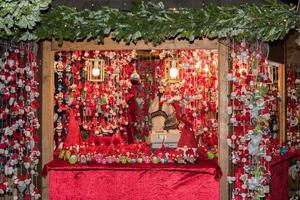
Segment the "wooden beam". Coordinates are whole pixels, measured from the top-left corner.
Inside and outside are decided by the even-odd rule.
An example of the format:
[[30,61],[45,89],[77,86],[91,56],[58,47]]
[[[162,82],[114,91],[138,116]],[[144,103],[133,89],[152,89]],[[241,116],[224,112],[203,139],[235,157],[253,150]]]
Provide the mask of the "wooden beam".
[[283,64],[279,64],[278,71],[278,82],[279,94],[281,98],[281,101],[279,101],[278,116],[279,114],[279,134],[280,144],[284,144],[286,141],[286,100],[286,70],[284,65]]
[[139,41],[135,44],[131,43],[127,45],[123,40],[119,43],[113,40],[109,37],[104,39],[104,44],[98,44],[97,40],[77,42],[64,41],[62,45],[60,46],[57,41],[53,40],[51,48],[54,51],[63,51],[86,50],[130,50],[135,49],[140,50],[144,50],[167,49],[218,49],[218,41],[216,40],[202,39],[204,40],[195,40],[192,44],[188,41],[184,40],[168,40],[159,45],[155,46],[150,43],[146,43],[143,41]]
[[[42,119],[41,123],[42,135],[42,167],[47,163],[52,160],[53,154],[53,139],[54,133],[53,124],[54,114],[53,110],[54,100],[53,96],[54,92],[54,53],[51,49],[51,42],[45,41],[42,46],[43,51],[42,54],[42,112]],[[48,178],[43,178],[42,183],[42,200],[49,200],[49,182]]]
[[219,99],[218,122],[218,133],[219,131],[218,140],[218,154],[219,164],[221,168],[223,175],[220,181],[220,200],[229,200],[229,185],[227,180],[227,176],[229,169],[229,148],[227,144],[227,139],[229,131],[229,127],[228,124],[229,120],[229,116],[227,112],[228,103],[229,99],[228,100],[229,88],[229,84],[226,78],[229,69],[228,56],[229,51],[227,46],[223,45],[224,44],[219,43],[219,67],[218,72],[219,94]]

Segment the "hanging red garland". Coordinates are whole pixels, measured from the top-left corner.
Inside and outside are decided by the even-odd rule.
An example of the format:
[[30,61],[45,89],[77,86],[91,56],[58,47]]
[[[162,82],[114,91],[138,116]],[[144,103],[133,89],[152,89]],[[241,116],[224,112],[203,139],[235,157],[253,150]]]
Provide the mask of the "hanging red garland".
[[14,199],[38,199],[41,197],[36,187],[38,172],[37,166],[39,162],[40,152],[38,148],[39,139],[38,134],[39,124],[37,115],[39,91],[38,86],[39,85],[37,59],[37,44],[23,44],[10,46],[9,43],[7,47],[4,51],[4,55],[2,60],[0,60],[0,108],[1,112],[0,117],[0,173],[2,174],[0,180],[0,196],[11,193]]
[[233,175],[228,177],[229,183],[234,184],[234,189],[232,193],[234,199],[256,199],[268,197],[270,180],[269,162],[271,161],[271,133],[270,129],[271,113],[270,109],[277,106],[277,94],[271,95],[268,92],[270,82],[270,67],[261,53],[259,46],[252,45],[243,41],[239,44],[235,43],[231,53],[232,65],[232,70],[229,71],[227,78],[230,82],[232,86],[232,91],[229,97],[231,101],[228,107],[228,113],[230,116],[230,124],[232,128],[232,134],[228,139],[228,145],[232,148],[231,161],[233,165]]

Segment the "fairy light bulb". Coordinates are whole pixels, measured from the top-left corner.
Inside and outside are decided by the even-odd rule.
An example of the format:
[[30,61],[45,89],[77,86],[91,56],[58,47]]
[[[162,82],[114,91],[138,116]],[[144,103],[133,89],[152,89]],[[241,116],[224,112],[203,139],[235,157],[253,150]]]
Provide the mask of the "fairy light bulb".
[[199,69],[201,66],[201,62],[199,61],[197,61],[195,65],[195,69]]
[[170,71],[170,76],[173,80],[174,79],[178,76],[178,69],[176,67],[176,61],[177,60],[173,59],[172,60]]
[[208,73],[209,69],[208,70],[208,65],[206,63],[203,69],[205,73]]
[[92,71],[92,75],[96,77],[98,77],[100,74],[99,63],[99,59],[97,56],[94,61],[94,65]]
[[84,57],[89,57],[89,53],[90,52],[86,51],[85,50]]
[[178,69],[174,67],[171,67],[170,70],[170,76],[173,80],[174,79],[178,76]]
[[97,77],[98,76],[100,75],[100,69],[98,68],[93,68],[92,73],[92,75]]

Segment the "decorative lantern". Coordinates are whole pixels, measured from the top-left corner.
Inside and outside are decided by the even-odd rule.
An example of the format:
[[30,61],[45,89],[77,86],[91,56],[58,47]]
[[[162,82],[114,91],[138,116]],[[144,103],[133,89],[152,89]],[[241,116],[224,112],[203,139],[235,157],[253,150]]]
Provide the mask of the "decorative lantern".
[[271,76],[270,74],[272,81],[271,79],[272,83],[276,83],[277,85],[278,81],[278,66],[271,66]]
[[270,84],[278,84],[278,79],[280,63],[269,61],[268,60],[268,65],[267,72],[269,76],[270,82],[271,80]]
[[134,85],[139,85],[141,81],[140,78],[140,76],[137,72],[135,67],[134,70],[130,77],[131,83]]
[[86,63],[87,75],[87,80],[93,82],[100,82],[104,81],[104,77],[105,73],[104,69],[105,61],[104,59],[100,59],[99,57],[95,57],[94,59],[87,59]]
[[176,82],[181,81],[183,76],[183,72],[179,62],[178,58],[173,57],[169,57],[165,59],[165,64],[164,62],[165,68],[165,77],[168,81],[172,82]]

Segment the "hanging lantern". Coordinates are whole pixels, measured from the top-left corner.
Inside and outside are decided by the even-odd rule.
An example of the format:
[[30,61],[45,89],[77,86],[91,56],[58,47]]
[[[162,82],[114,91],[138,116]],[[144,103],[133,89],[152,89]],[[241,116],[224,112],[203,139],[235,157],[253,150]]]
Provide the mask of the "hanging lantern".
[[280,63],[269,61],[268,60],[267,74],[270,81],[270,84],[278,84],[278,75],[279,71]]
[[87,75],[87,80],[93,82],[100,82],[104,81],[104,74],[105,76],[104,67],[105,63],[104,59],[100,59],[99,57],[95,57],[94,59],[87,59],[86,63]]
[[134,85],[139,85],[141,81],[140,76],[137,72],[136,69],[136,67],[134,67],[134,70],[130,77],[131,83]]
[[165,59],[165,76],[166,80],[170,81],[171,82],[177,82],[181,80],[182,80],[182,72],[183,72],[180,65],[178,58],[172,57],[170,57]]
[[270,73],[270,75],[269,75],[271,78],[271,83],[275,84],[276,83],[277,85],[278,81],[278,67],[276,66],[268,66],[271,68]]

